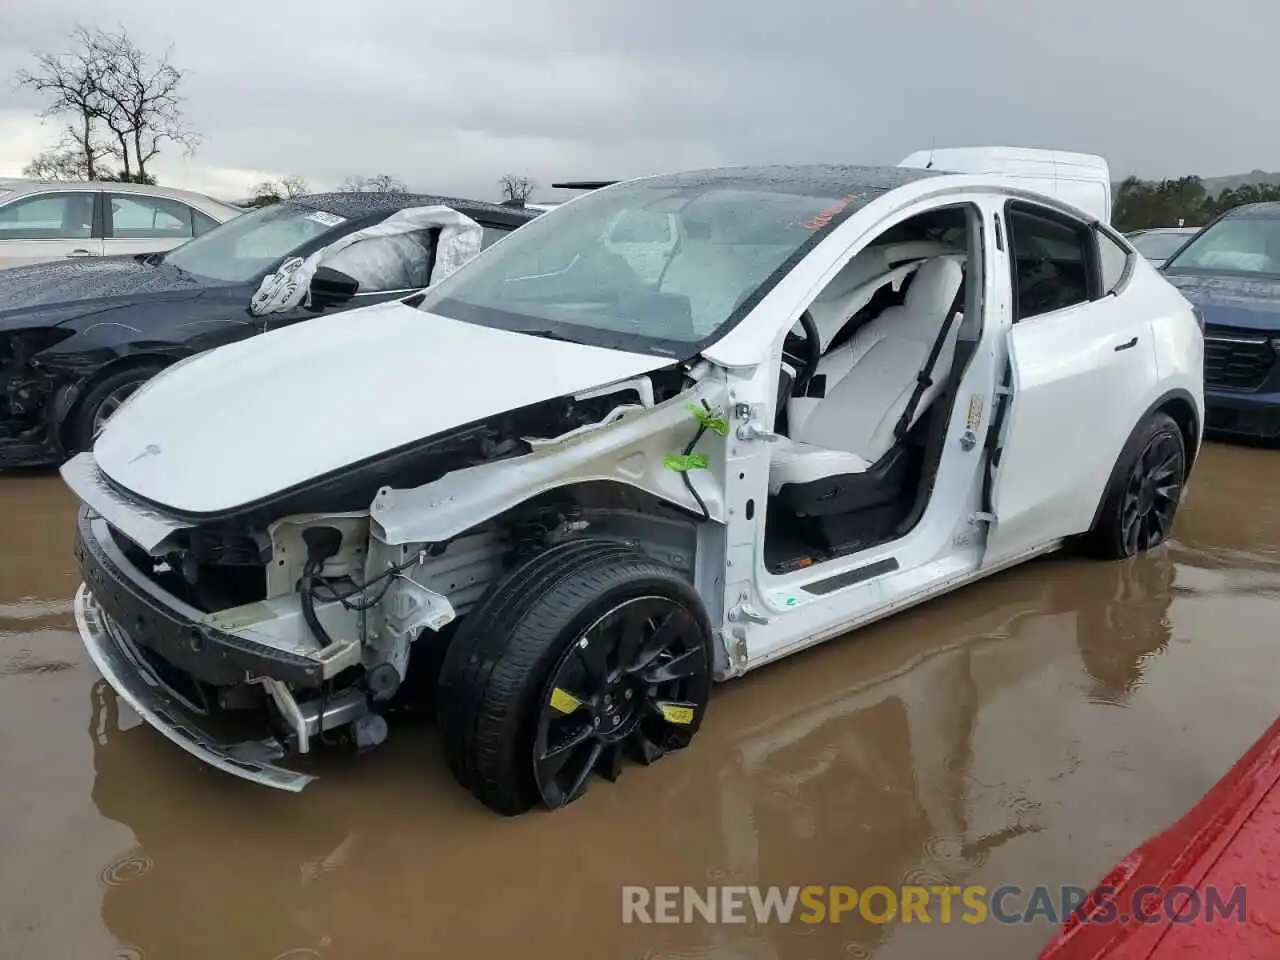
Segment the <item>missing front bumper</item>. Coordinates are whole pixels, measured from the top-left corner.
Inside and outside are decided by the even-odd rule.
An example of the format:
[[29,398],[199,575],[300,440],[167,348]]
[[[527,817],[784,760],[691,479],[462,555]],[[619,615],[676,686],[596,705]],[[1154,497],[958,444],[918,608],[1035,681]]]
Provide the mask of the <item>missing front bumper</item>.
[[146,722],[169,740],[201,761],[224,772],[266,786],[292,792],[301,791],[316,777],[280,766],[274,762],[287,754],[284,746],[277,739],[237,740],[210,728],[208,720],[194,712],[164,683],[135,651],[123,630],[105,613],[88,588],[82,584],[75,597],[75,614],[79,631],[90,657],[103,677],[123,700]]
[[68,458],[61,441],[61,428],[76,398],[76,389],[67,385],[55,389],[28,403],[41,411],[23,416],[15,414],[11,395],[14,385],[4,371],[0,371],[0,469],[19,468],[41,468],[60,465]]

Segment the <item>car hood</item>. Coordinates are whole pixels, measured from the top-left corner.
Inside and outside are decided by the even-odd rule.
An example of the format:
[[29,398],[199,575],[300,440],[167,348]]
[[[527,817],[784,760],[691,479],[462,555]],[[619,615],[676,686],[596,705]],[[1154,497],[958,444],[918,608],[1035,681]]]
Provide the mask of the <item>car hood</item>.
[[0,331],[30,325],[42,317],[50,324],[62,323],[89,312],[115,308],[143,301],[188,299],[199,295],[213,284],[163,264],[151,265],[132,257],[107,257],[21,266],[0,271]]
[[189,358],[150,382],[113,416],[93,447],[98,466],[114,483],[157,505],[189,516],[230,512],[451,429],[544,400],[567,395],[672,365],[673,359],[577,344],[468,324],[393,302],[305,321]]
[[1280,330],[1280,279],[1252,278],[1235,275],[1166,273],[1165,277],[1192,303],[1201,309],[1208,324],[1264,331]]

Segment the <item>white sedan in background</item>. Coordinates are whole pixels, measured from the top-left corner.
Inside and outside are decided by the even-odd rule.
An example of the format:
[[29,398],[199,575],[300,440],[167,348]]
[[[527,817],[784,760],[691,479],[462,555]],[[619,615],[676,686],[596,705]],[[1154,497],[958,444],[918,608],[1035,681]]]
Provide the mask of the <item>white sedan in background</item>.
[[245,211],[198,193],[151,185],[109,182],[59,182],[24,180],[0,180],[0,269],[67,258],[138,254],[167,251]]

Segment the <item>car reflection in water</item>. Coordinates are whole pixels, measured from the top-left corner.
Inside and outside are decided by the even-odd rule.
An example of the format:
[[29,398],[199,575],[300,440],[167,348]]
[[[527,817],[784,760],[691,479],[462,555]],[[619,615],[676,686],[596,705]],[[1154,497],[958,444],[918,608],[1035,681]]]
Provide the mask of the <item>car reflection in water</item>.
[[[832,690],[824,702],[816,697],[796,712],[782,711],[738,739],[739,767],[726,771],[721,786],[732,882],[847,884],[859,889],[882,884],[960,885],[1002,845],[1043,828],[1037,787],[1068,772],[1075,762],[1069,751],[1054,752],[1061,739],[1057,715],[1041,697],[1046,684],[1055,687],[1074,659],[1085,668],[1080,691],[1091,700],[1122,705],[1140,683],[1145,662],[1165,648],[1172,636],[1167,618],[1176,568],[1162,555],[1097,568],[1066,560],[1033,565],[1028,576],[1013,573],[1000,606],[967,619],[951,611],[948,619],[964,621],[964,635],[943,647],[920,641],[885,657],[899,662],[864,685]],[[871,954],[893,928],[850,915],[842,923],[845,955]],[[982,607],[982,589],[962,597],[967,611]],[[789,824],[790,830],[752,831],[754,822]],[[779,878],[778,862],[800,865]],[[796,843],[810,846],[809,855],[797,854]]]
[[[631,767],[622,775],[626,790],[599,790],[561,813],[510,822],[475,810],[427,750],[431,737],[404,731],[379,752],[330,772],[301,799],[252,787],[199,766],[140,726],[122,729],[114,695],[101,682],[93,688],[94,799],[99,811],[131,828],[137,845],[103,868],[103,918],[115,937],[145,957],[399,957],[523,955],[532,943],[549,955],[666,958],[868,956],[886,944],[894,928],[847,914],[839,925],[622,925],[622,885],[961,884],[1007,845],[1047,828],[1042,804],[1053,783],[1078,763],[1062,726],[1093,703],[1124,704],[1141,681],[1145,664],[1169,643],[1175,566],[1166,549],[1126,563],[1042,560],[752,676],[723,694],[695,749],[663,761],[661,776]],[[959,935],[987,936],[987,929],[964,928]]]

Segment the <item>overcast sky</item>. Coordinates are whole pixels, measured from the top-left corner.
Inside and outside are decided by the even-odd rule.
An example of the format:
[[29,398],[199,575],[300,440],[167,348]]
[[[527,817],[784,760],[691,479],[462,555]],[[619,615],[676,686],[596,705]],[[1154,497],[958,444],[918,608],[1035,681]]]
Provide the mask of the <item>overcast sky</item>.
[[1101,153],[1120,176],[1219,175],[1280,167],[1276,66],[1280,13],[1278,0],[1221,0],[1193,5],[1154,0],[721,0],[716,4],[684,0],[224,0],[200,4],[170,0],[0,0],[0,175],[16,176],[31,156],[57,141],[57,126],[36,119],[41,102],[7,84],[35,50],[61,50],[74,24],[127,29],[137,44],[156,53],[172,43],[174,63],[188,71],[186,117],[207,139],[190,161],[171,148],[154,167],[162,182],[237,197],[262,178],[298,173],[315,188],[334,186],[349,174],[393,173],[416,189],[491,198],[504,171],[528,175],[544,186],[556,179],[615,178],[707,165],[782,162],[896,163],[914,149],[937,145],[1010,144]]

